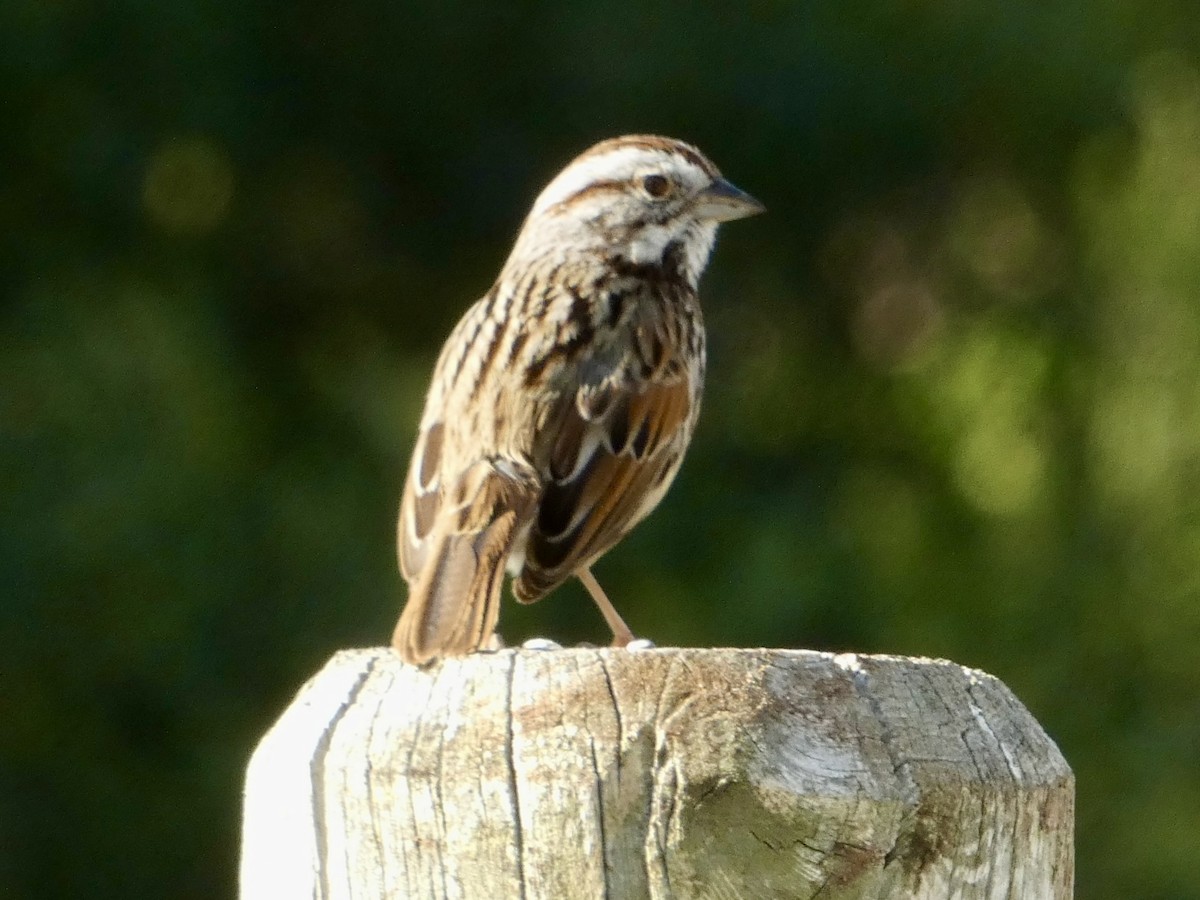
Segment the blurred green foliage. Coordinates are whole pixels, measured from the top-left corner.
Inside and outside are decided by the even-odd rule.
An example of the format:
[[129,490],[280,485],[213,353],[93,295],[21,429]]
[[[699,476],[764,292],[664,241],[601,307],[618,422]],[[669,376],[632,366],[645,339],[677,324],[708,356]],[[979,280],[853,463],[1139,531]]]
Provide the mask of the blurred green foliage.
[[[10,0],[0,6],[0,453],[4,521],[0,550],[0,897],[218,897],[234,891],[240,776],[251,746],[299,685],[338,647],[385,642],[403,594],[393,561],[394,512],[429,369],[449,326],[489,284],[533,195],[571,155],[604,136],[649,129],[695,141],[771,213],[726,229],[704,289],[712,343],[709,396],[692,452],[669,501],[597,569],[634,628],[662,643],[794,646],[946,656],[1003,677],[1058,740],[1077,773],[1080,898],[1200,898],[1200,21],[1190,0],[837,2],[497,4],[125,2]],[[573,585],[533,609],[505,606],[504,633],[598,640],[605,629]]]

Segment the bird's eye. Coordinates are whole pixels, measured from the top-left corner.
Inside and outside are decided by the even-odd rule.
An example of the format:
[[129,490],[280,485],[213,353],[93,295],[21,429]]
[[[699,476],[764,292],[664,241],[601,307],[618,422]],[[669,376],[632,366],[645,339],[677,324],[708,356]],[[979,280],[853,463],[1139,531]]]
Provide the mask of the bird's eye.
[[666,197],[670,193],[672,185],[668,178],[659,174],[650,174],[643,177],[641,181],[641,186],[645,193],[651,197],[656,199],[660,199]]

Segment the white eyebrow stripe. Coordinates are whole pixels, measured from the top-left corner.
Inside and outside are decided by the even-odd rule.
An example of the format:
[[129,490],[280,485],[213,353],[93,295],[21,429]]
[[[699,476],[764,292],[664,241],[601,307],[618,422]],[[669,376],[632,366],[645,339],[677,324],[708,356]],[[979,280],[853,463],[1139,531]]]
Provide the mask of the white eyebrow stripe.
[[582,158],[569,166],[545,188],[534,203],[532,214],[536,215],[578,193],[594,183],[604,181],[626,181],[643,171],[656,168],[695,169],[697,173],[703,174],[696,166],[670,152],[639,147],[621,147],[610,151]]

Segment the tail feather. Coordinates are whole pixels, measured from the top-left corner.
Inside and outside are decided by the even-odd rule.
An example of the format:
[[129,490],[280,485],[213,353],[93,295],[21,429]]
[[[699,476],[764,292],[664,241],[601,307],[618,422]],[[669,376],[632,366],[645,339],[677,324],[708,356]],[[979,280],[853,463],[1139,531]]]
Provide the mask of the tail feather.
[[395,630],[392,644],[406,662],[423,666],[446,656],[462,656],[487,646],[496,628],[499,612],[500,592],[507,560],[516,535],[533,511],[535,492],[531,481],[482,463],[472,467],[454,486],[456,503],[447,504],[427,540],[429,550],[422,568],[410,582],[410,595]]
[[422,666],[443,657],[465,655],[485,646],[496,628],[504,563],[510,548],[515,516],[510,513],[500,517],[480,534],[446,534],[433,549],[432,557],[421,578],[412,585],[410,596],[393,634],[393,645],[407,662]]

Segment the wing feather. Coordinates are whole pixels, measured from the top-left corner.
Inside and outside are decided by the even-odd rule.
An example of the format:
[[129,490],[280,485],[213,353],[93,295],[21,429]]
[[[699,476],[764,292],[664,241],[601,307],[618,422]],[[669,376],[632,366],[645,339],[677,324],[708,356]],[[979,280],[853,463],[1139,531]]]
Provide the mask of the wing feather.
[[[514,584],[514,593],[523,603],[537,600],[617,543],[621,537],[653,508],[674,475],[691,430],[691,389],[684,376],[666,381],[608,386],[611,395],[598,405],[593,390],[586,403],[570,397],[560,412],[550,467],[553,478],[544,489],[534,525],[529,536],[523,567]],[[586,412],[599,406],[604,414],[591,421]]]
[[438,516],[441,505],[440,467],[444,436],[444,425],[439,420],[424,428],[419,433],[402,497],[397,532],[398,554],[402,573],[407,580],[412,581],[426,564],[428,546],[427,539]]

